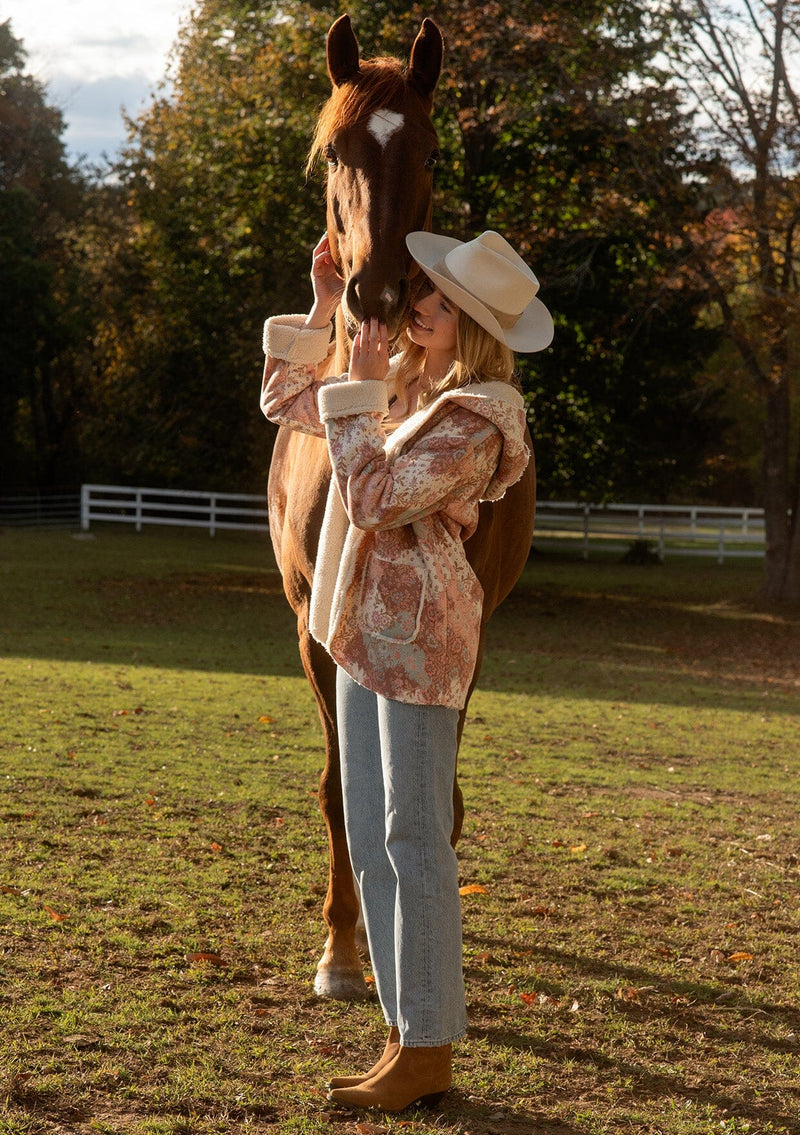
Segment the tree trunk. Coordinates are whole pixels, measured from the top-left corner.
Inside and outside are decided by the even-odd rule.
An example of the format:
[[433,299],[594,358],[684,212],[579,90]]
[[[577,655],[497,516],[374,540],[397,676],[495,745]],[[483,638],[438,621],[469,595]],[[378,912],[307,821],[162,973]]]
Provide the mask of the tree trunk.
[[787,567],[783,597],[785,602],[795,605],[800,605],[800,442],[796,458],[794,483],[791,491],[790,504],[791,513],[788,520],[789,540]]
[[792,530],[789,512],[789,456],[788,447],[790,420],[789,388],[785,370],[781,370],[779,377],[768,379],[765,406],[763,477],[766,555],[761,595],[768,604],[778,604],[787,601],[786,589],[791,575]]

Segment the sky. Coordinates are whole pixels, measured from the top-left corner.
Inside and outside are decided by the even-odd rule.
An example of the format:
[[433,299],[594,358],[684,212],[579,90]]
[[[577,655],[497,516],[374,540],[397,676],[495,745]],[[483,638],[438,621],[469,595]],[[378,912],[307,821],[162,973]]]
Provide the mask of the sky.
[[192,9],[190,0],[61,0],[0,0],[0,23],[10,18],[12,31],[27,52],[26,72],[33,75],[47,88],[47,101],[61,109],[67,126],[63,137],[71,162],[83,156],[95,163],[114,157],[126,139],[121,107],[133,117],[146,102],[166,72],[168,54],[178,34],[180,22]]

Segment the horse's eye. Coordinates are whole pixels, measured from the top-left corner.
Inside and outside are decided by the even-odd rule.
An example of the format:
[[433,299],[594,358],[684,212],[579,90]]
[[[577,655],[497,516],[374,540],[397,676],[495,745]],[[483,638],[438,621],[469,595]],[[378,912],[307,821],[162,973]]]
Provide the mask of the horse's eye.
[[434,150],[425,161],[425,169],[432,170],[436,165],[440,158],[440,154],[439,150]]
[[328,143],[326,150],[326,159],[329,165],[336,167],[339,160],[333,143]]

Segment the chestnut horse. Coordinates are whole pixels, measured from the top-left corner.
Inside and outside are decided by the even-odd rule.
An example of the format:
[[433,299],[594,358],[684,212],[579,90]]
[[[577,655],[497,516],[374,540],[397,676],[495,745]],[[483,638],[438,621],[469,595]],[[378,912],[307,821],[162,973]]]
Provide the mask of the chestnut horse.
[[[437,137],[429,119],[442,62],[442,36],[435,24],[426,19],[413,45],[407,70],[395,58],[363,61],[347,15],[332,25],[327,38],[327,63],[333,91],[320,116],[310,156],[324,155],[327,160],[327,222],[330,247],[346,286],[337,320],[336,369],[346,370],[349,358],[348,328],[373,315],[385,320],[392,333],[401,327],[409,307],[415,266],[408,255],[404,238],[408,232],[430,227],[433,167],[438,157]],[[316,552],[330,477],[325,439],[280,427],[274,448],[268,487],[270,531],[287,598],[296,614],[302,664],[317,700],[327,753],[318,795],[329,838],[329,882],[323,913],[329,931],[318,969],[314,988],[320,996],[359,1000],[368,995],[355,937],[359,906],[344,830],[335,703],[335,665],[325,649],[311,637],[308,627],[310,597]],[[481,506],[479,527],[464,547],[485,592],[484,623],[517,581],[530,551],[535,504],[535,475],[532,461],[525,476],[502,500]],[[457,841],[463,819],[463,803],[458,785],[454,785],[456,817],[453,839]]]

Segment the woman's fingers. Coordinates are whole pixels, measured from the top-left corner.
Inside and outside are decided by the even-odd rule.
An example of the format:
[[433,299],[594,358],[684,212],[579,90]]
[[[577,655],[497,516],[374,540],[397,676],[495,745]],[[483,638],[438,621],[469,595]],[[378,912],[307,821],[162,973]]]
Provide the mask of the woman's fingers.
[[363,321],[358,332],[364,348],[371,351],[388,353],[388,329],[386,324],[374,317],[369,320]]

